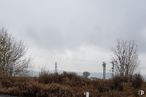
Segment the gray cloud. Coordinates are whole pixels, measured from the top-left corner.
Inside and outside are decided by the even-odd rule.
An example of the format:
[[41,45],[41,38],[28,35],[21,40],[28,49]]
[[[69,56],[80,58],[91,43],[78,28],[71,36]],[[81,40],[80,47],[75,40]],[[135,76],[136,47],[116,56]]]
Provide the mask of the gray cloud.
[[30,48],[33,47],[38,47],[39,50],[45,49],[51,52],[53,50],[61,52],[67,49],[72,50],[80,48],[83,45],[93,45],[104,50],[109,51],[117,39],[129,39],[136,40],[139,46],[140,53],[146,53],[145,39],[146,35],[146,5],[145,7],[146,1],[144,0],[139,1],[135,0],[123,0],[119,1],[115,0],[61,0],[27,0],[23,1],[17,0],[0,0],[0,13],[1,11],[0,20],[0,26],[5,27],[11,32],[13,32],[18,38],[23,40],[27,42]]
[[[55,49],[70,48],[77,47],[82,44],[85,43],[89,44],[93,44],[105,47],[108,45],[108,47],[113,44],[113,41],[117,39],[131,39],[135,40],[139,42],[141,48],[146,48],[140,43],[145,41],[142,40],[145,40],[143,36],[140,36],[144,28],[145,30],[146,24],[146,12],[145,14],[146,9],[144,3],[144,2],[129,1],[116,2],[118,1],[106,2],[97,2],[96,1],[97,5],[93,1],[89,3],[89,1],[83,2],[85,3],[75,1],[73,2],[68,2],[64,7],[62,3],[59,5],[47,9],[47,5],[45,8],[42,8],[43,12],[41,12],[42,16],[35,16],[39,18],[37,19],[31,20],[32,24],[31,25],[32,32],[28,31],[29,36],[31,32],[32,33],[32,37],[34,37],[34,41],[37,41],[37,43],[41,44],[49,49]],[[51,10],[56,7],[53,14]],[[33,24],[33,21],[35,21],[35,24]],[[71,6],[68,5],[73,5]]]

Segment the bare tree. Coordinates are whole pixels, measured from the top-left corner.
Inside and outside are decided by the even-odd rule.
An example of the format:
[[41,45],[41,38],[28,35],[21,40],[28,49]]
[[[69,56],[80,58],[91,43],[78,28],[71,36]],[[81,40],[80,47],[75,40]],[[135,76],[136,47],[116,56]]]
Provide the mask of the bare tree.
[[133,75],[133,74],[135,70],[139,64],[138,56],[137,51],[137,46],[135,42],[130,40],[131,41],[118,40],[116,45],[113,50],[114,55],[112,60],[112,64],[115,65],[116,73],[116,74],[120,74],[120,76],[126,76]]
[[26,59],[24,56],[26,52],[26,50],[25,46],[24,46],[22,41],[17,42],[5,29],[0,29],[0,71],[6,74],[11,76],[17,74],[21,72],[25,72],[23,71],[27,68],[29,61],[29,59]]

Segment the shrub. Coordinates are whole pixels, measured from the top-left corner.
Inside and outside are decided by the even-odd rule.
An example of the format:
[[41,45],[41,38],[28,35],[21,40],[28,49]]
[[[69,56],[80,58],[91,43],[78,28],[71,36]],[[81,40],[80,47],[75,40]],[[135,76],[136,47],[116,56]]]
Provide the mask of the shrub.
[[38,82],[40,83],[47,84],[52,83],[56,83],[72,86],[81,86],[85,85],[85,83],[89,82],[89,79],[86,79],[82,77],[77,75],[78,74],[68,72],[64,72],[60,74],[56,73],[50,73],[50,74],[47,72],[41,72],[38,78]]
[[83,85],[88,84],[89,80],[89,79],[84,78],[80,76],[79,76],[75,73],[64,72],[60,75],[62,83],[70,86],[85,86]]
[[41,71],[38,78],[38,81],[41,83],[47,84],[49,81],[49,73],[46,71]]
[[98,80],[90,82],[90,86],[89,84],[88,87],[91,86],[93,86],[91,88],[96,90],[100,92],[101,93],[105,92],[109,92],[110,90],[110,85],[111,85],[113,84],[109,81],[111,80]]
[[141,87],[144,82],[144,80],[141,74],[135,74],[132,79],[132,86],[136,89]]
[[[36,97],[85,97],[84,92],[89,91],[90,93],[90,97],[136,97],[134,96],[137,92],[137,89],[134,89],[129,82],[129,78],[125,77],[116,76],[111,79],[102,80],[102,79],[93,80],[79,76],[74,73],[72,73],[64,72],[60,74],[54,73],[53,74],[46,72],[41,72],[38,78],[26,77],[6,77],[0,78],[0,82],[2,85],[1,89],[0,87],[0,92],[1,94],[5,94],[17,96]],[[137,79],[140,77],[137,78],[137,75],[136,75],[132,77],[132,81],[134,82],[134,79]],[[126,84],[124,85],[124,83],[128,83]]]
[[115,76],[112,78],[113,82],[113,87],[111,88],[116,89],[117,89],[121,91],[122,89],[123,91],[123,77],[116,75],[118,76]]
[[13,83],[11,82],[10,78],[0,78],[0,82],[2,86],[3,87],[7,88],[12,86]]

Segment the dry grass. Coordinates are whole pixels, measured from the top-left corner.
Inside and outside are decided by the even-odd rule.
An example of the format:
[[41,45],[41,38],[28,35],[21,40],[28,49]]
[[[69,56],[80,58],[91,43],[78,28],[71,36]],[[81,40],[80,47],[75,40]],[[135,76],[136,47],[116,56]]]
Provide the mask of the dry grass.
[[[136,89],[133,87],[131,82],[127,81],[127,79],[126,78],[114,77],[113,79],[105,80],[92,80],[85,78],[84,78],[73,73],[67,73],[65,72],[61,74],[55,74],[41,73],[39,77],[38,78],[24,77],[1,77],[0,80],[0,94],[6,94],[18,96],[35,97],[85,97],[84,94],[85,91],[89,91],[90,93],[90,97],[136,97],[137,95],[137,89]],[[142,89],[146,90],[146,83],[144,83]],[[121,88],[122,86],[122,90]]]

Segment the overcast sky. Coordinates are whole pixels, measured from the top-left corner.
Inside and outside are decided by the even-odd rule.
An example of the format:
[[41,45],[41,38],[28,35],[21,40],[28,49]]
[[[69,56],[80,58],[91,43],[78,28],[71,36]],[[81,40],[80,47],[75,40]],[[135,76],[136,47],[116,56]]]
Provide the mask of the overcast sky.
[[138,50],[140,62],[141,64],[136,72],[146,73],[145,69],[146,69],[146,33],[146,0],[0,0],[0,27],[4,27],[15,37],[19,40],[23,40],[25,44],[28,49],[27,56],[32,58],[32,67],[37,70],[44,68],[50,70],[54,70],[54,64],[57,60],[59,70],[74,71],[80,72],[84,71],[88,71],[93,72],[102,71],[102,67],[101,63],[104,61],[107,62],[109,73],[111,70],[111,65],[110,63],[112,55],[111,49],[115,44],[117,39],[130,40],[135,40],[139,46]]

